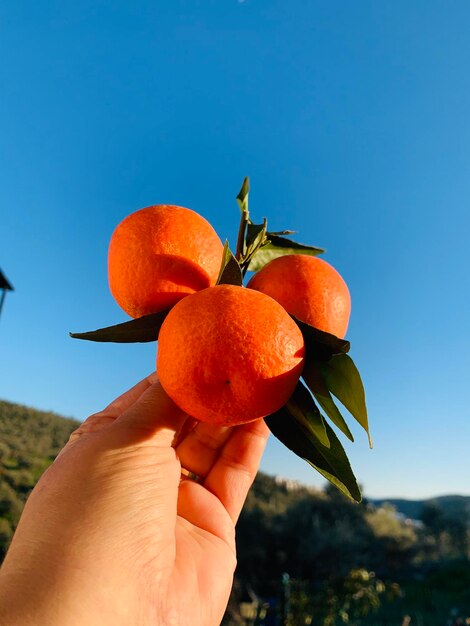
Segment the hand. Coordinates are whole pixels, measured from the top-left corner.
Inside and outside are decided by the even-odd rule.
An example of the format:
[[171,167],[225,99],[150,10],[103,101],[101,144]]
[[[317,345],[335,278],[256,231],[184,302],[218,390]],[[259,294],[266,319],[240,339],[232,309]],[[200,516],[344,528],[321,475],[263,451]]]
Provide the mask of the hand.
[[[0,573],[0,623],[4,626],[219,626],[230,594],[235,564],[235,524],[257,470],[268,433],[263,420],[232,428],[216,427],[191,420],[175,406],[152,375],[109,405],[105,410],[90,417],[72,434],[68,443],[31,493]],[[181,476],[181,466],[201,477],[202,484]]]

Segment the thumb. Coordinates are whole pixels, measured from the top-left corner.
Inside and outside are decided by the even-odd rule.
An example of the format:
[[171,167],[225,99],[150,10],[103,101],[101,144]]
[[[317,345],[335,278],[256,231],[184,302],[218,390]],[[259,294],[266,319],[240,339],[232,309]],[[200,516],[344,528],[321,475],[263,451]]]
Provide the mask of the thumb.
[[181,472],[181,466],[173,445],[188,416],[177,407],[165,392],[158,381],[149,387],[132,406],[123,413],[106,429],[98,434],[103,438],[99,447],[105,451],[102,460],[108,474],[110,483],[117,485],[118,492],[123,486],[126,496],[119,494],[122,499],[143,500],[142,504],[159,501],[172,509],[176,509],[176,501]]
[[155,448],[170,448],[176,440],[188,417],[168,396],[158,380],[148,388],[133,405],[119,416],[108,429],[107,436],[121,440],[123,445],[138,446],[149,446]]
[[[121,525],[134,533],[134,538],[138,543],[145,534],[145,544],[152,545],[159,542],[165,542],[172,534],[176,521],[178,490],[181,473],[181,466],[173,445],[188,416],[176,406],[158,382],[153,384],[141,395],[139,399],[107,428],[99,433],[103,438],[102,444],[106,451],[102,458],[102,473],[100,483],[108,484],[108,515],[121,520]],[[155,517],[159,520],[159,532],[155,534]],[[127,522],[122,524],[127,517]]]

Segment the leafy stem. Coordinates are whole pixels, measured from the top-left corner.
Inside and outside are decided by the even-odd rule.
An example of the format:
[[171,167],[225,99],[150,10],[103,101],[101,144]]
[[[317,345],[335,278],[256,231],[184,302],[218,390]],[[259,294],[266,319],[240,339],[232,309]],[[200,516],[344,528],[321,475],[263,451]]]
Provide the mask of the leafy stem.
[[239,262],[242,272],[243,278],[248,270],[248,269],[253,258],[260,248],[267,244],[268,240],[266,234],[267,222],[265,217],[262,225],[255,225],[249,220],[247,225],[248,231],[252,231],[253,235],[248,243],[245,239],[245,254],[240,258]]
[[246,228],[248,223],[248,219],[247,212],[242,211],[242,214],[238,234],[236,253],[236,257],[237,261],[242,262],[245,252],[245,238]]
[[241,210],[241,216],[235,258],[239,265],[244,278],[247,271],[258,271],[272,260],[284,255],[301,254],[316,256],[322,254],[325,250],[318,247],[299,243],[285,236],[293,234],[293,231],[287,230],[271,232],[267,232],[267,222],[265,218],[262,224],[254,224],[249,217],[248,203],[249,187],[249,180],[246,176],[237,197],[237,201]]
[[238,261],[242,260],[246,252],[246,247],[245,238],[247,226],[249,222],[248,198],[250,186],[249,185],[249,178],[245,177],[240,190],[237,196],[237,201],[241,210],[241,217],[238,235],[236,254],[235,256]]

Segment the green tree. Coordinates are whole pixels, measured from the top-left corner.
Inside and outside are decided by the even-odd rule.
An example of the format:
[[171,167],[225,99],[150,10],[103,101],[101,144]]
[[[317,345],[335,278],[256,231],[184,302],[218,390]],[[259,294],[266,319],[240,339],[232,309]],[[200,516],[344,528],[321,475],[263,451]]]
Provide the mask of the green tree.
[[291,601],[291,611],[290,620],[292,625],[309,624],[316,626],[338,626],[346,624],[353,626],[360,623],[363,618],[379,609],[385,601],[391,601],[401,595],[400,586],[395,583],[387,583],[377,578],[374,572],[363,568],[351,569],[343,578],[332,578],[322,585],[319,590],[312,589],[308,584],[296,585],[293,590]]

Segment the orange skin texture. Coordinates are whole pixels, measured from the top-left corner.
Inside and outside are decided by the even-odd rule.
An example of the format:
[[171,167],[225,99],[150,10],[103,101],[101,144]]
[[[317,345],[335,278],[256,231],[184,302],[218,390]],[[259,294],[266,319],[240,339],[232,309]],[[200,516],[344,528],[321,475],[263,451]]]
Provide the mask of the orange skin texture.
[[282,256],[271,261],[252,277],[248,284],[249,288],[262,292],[272,297],[278,302],[292,315],[314,327],[332,334],[340,338],[344,338],[348,326],[351,308],[350,294],[347,285],[339,273],[328,263],[321,258],[298,254]]
[[185,296],[215,284],[221,264],[223,246],[214,229],[202,216],[187,208],[171,205],[155,205],[136,211],[125,218],[116,228],[111,237],[108,254],[108,274],[110,290],[117,303],[127,314],[134,318],[168,309]]
[[227,285],[219,285],[199,292],[181,301],[170,311],[161,328],[158,340],[157,371],[161,384],[168,395],[184,412],[201,421],[222,425],[234,425],[252,421],[275,412],[287,402],[294,390],[303,369],[305,349],[301,331],[284,309],[269,296],[242,287]]

